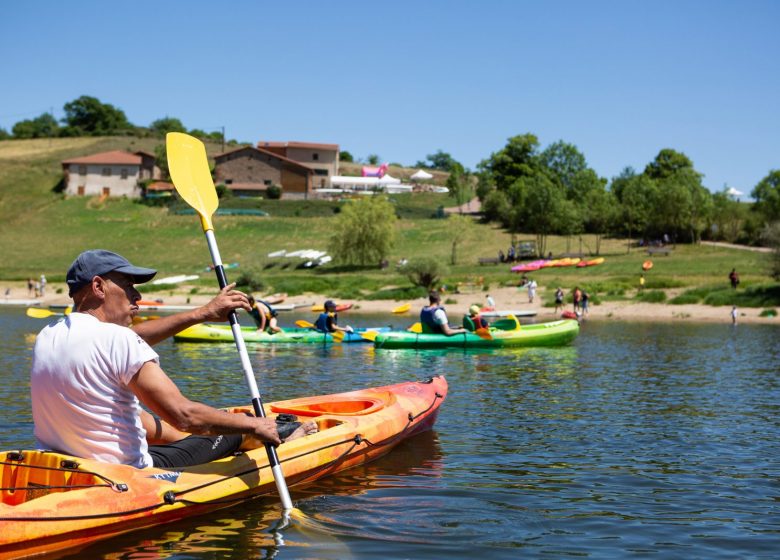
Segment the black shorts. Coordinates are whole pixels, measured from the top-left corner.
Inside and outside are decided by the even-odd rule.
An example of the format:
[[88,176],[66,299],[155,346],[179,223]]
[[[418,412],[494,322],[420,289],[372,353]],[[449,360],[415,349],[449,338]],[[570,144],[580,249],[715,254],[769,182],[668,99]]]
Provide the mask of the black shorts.
[[210,462],[236,453],[239,449],[243,438],[239,433],[229,435],[207,436],[192,435],[178,441],[169,444],[149,446],[149,453],[153,460],[153,466],[159,468],[173,468],[191,466]]

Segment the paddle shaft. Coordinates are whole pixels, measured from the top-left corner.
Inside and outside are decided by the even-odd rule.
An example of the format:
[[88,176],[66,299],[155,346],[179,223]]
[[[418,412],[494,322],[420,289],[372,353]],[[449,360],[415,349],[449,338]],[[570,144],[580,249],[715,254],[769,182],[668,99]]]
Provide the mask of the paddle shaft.
[[[254,411],[256,416],[265,418],[266,416],[244,340],[237,313],[233,310],[229,315],[229,320],[242,365],[246,381],[250,391]],[[292,501],[284,477],[275,447],[269,443],[264,443],[283,508],[287,510],[293,509]],[[205,233],[209,249],[220,289],[225,288],[228,284],[227,279],[213,230],[207,229]]]

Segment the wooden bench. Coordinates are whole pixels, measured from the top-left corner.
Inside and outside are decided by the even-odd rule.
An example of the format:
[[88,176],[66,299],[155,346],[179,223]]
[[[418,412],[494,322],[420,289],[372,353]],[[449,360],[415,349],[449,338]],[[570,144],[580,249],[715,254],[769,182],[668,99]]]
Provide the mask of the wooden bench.
[[649,255],[660,254],[664,254],[662,255],[667,256],[671,253],[672,249],[664,247],[651,247],[647,249],[647,254]]
[[491,257],[483,257],[478,259],[479,264],[482,265],[492,264],[495,265],[499,264],[500,260],[496,257],[489,258]]

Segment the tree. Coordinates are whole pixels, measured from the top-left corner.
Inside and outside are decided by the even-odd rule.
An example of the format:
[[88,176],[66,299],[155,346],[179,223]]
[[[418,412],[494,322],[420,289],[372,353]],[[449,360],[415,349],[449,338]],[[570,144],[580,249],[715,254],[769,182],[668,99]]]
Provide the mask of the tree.
[[41,138],[58,136],[59,130],[59,126],[55,118],[50,113],[44,113],[35,119],[19,121],[13,127],[12,131],[15,138],[23,139],[30,138]]
[[150,130],[159,137],[164,137],[169,132],[187,132],[187,130],[179,119],[165,116],[166,117],[153,121],[150,125]]
[[520,212],[518,218],[526,230],[535,232],[537,240],[537,249],[540,255],[546,254],[547,250],[546,242],[549,235],[559,231],[562,225],[561,219],[564,211],[567,219],[576,220],[576,213],[572,211],[572,204],[564,205],[566,198],[562,186],[555,184],[546,174],[538,174],[534,176],[518,179],[512,187],[522,194],[518,197]]
[[463,170],[463,166],[459,163],[448,153],[438,150],[436,153],[427,155],[427,161],[418,161],[415,165],[415,167],[422,167],[440,170],[448,172],[452,172],[454,166],[459,165]]
[[79,131],[83,134],[92,136],[109,135],[124,132],[132,128],[123,111],[109,104],[102,103],[96,98],[89,96],[82,96],[64,105],[65,116],[64,121],[69,127]]
[[628,251],[630,251],[630,243],[633,232],[641,234],[645,232],[651,219],[653,203],[657,196],[657,187],[655,182],[642,174],[633,176],[627,179],[622,189],[622,195],[620,211],[622,215],[622,225],[628,236]]
[[764,227],[762,234],[762,239],[767,245],[773,249],[771,256],[770,275],[776,280],[780,280],[780,221],[776,221]]
[[522,177],[531,177],[539,172],[540,164],[537,153],[538,143],[537,137],[532,134],[527,134],[511,137],[504,148],[493,154],[486,160],[479,163],[480,171],[489,173],[492,181],[499,190],[506,190],[518,179]]
[[161,178],[166,180],[170,179],[170,175],[168,166],[167,151],[167,146],[166,141],[162,143],[157,145],[154,150],[155,154],[155,163],[159,168],[161,172]]
[[599,189],[594,189],[589,192],[585,201],[585,206],[587,210],[585,221],[585,230],[596,235],[596,241],[595,254],[599,255],[602,236],[608,232],[612,228],[618,217],[618,204],[615,196],[609,191],[604,188]]
[[768,175],[761,180],[752,190],[751,195],[755,200],[754,208],[768,223],[780,220],[780,170],[771,170]]
[[540,153],[539,158],[541,164],[549,170],[553,175],[565,188],[568,193],[574,186],[575,177],[588,169],[585,157],[579,151],[573,144],[566,143],[561,140],[548,146]]
[[0,141],[5,140],[11,138],[11,136],[6,130],[1,127],[0,128]]
[[451,242],[451,258],[450,265],[457,265],[457,251],[458,245],[467,240],[471,237],[474,231],[474,224],[471,218],[463,215],[453,214],[447,218],[447,232]]
[[450,194],[455,200],[458,206],[462,206],[473,198],[474,194],[474,187],[472,177],[463,167],[460,163],[455,162],[446,183],[446,185],[449,190]]
[[446,266],[436,259],[429,257],[423,257],[410,260],[405,269],[408,278],[414,286],[422,287],[429,292],[437,286],[447,270]]
[[684,154],[668,148],[660,150],[653,162],[649,163],[644,170],[644,174],[650,178],[656,180],[668,178],[683,169],[689,169],[693,170],[693,164],[689,158]]
[[712,221],[711,225],[712,235],[714,239],[721,239],[731,243],[736,242],[739,238],[744,224],[747,218],[745,205],[734,199],[728,193],[726,187],[721,191],[712,195],[713,204]]
[[348,162],[354,162],[354,158],[353,155],[348,151],[344,150],[339,152],[339,161]]
[[344,206],[335,221],[334,232],[329,241],[329,251],[339,260],[349,264],[365,265],[378,263],[387,257],[394,244],[395,238],[396,216],[394,207],[385,196],[371,196],[351,201]]
[[367,163],[371,165],[378,165],[380,161],[380,159],[379,155],[375,154],[369,154],[367,157]]

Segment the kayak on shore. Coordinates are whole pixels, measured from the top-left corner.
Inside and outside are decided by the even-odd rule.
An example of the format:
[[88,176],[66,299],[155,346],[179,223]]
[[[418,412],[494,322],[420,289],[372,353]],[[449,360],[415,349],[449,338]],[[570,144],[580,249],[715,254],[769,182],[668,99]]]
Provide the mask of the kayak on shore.
[[546,323],[523,325],[518,329],[508,330],[489,328],[490,337],[480,336],[472,332],[461,333],[449,336],[443,334],[425,333],[419,333],[407,331],[393,331],[377,334],[374,340],[375,348],[380,349],[417,349],[440,348],[491,348],[537,346],[559,346],[567,344],[574,340],[579,332],[579,325],[577,321],[569,320],[561,320]]
[[[246,343],[330,343],[335,341],[331,333],[325,333],[309,328],[286,328],[281,332],[273,334],[266,332],[258,332],[255,327],[242,327],[242,335]],[[235,342],[230,325],[205,323],[192,326],[180,332],[173,339],[178,342]],[[360,334],[367,331],[386,332],[390,331],[389,327],[355,329],[354,333],[345,333],[342,342],[348,343],[367,342]]]
[[[251,497],[264,496],[277,499],[276,487],[264,446],[207,464],[173,469],[137,468],[75,457],[51,451],[15,450],[3,452],[1,464],[3,484],[0,507],[0,559],[42,554],[73,548],[130,531],[154,526],[234,505]],[[336,394],[288,400],[264,405],[269,418],[283,413],[296,415],[300,421],[314,420],[319,432],[292,440],[277,447],[278,456],[288,486],[301,485],[381,457],[403,440],[432,428],[448,389],[445,377],[436,376],[423,382],[409,382]],[[237,413],[252,412],[251,405],[229,409]]]

